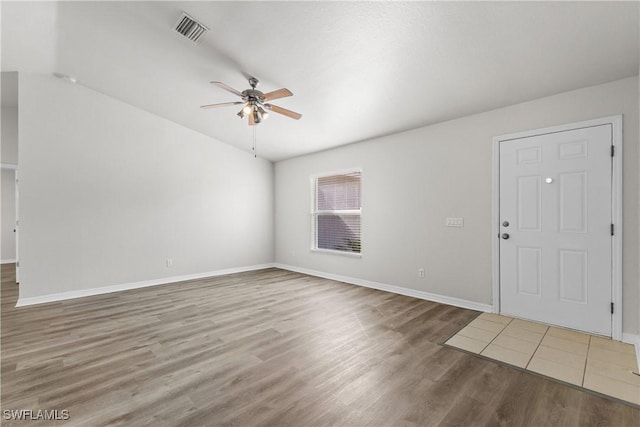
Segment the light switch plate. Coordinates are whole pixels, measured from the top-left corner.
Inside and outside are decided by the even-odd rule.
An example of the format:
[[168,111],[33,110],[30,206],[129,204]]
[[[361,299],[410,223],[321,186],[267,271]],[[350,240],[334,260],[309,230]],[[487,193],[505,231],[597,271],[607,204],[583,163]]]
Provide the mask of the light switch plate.
[[446,218],[446,226],[449,227],[464,227],[464,218],[460,217],[456,217],[458,218]]

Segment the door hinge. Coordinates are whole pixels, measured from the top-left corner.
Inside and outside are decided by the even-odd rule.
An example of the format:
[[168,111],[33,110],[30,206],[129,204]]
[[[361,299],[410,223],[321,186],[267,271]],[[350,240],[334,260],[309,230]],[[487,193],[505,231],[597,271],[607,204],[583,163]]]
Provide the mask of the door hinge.
[[615,303],[611,302],[611,314],[614,314],[614,304]]
[[611,149],[611,157],[614,157],[615,149],[615,148],[612,144]]
[[19,267],[20,263],[18,262],[16,262],[16,267]]
[[614,224],[612,223],[610,227],[611,236],[614,236]]

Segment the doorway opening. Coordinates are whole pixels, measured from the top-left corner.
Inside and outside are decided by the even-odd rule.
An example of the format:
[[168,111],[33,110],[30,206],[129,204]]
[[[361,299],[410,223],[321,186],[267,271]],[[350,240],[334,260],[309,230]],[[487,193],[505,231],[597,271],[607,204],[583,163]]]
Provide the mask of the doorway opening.
[[605,336],[620,340],[622,335],[622,116],[606,118],[494,137],[493,196],[492,236],[493,240],[493,303],[495,312]]

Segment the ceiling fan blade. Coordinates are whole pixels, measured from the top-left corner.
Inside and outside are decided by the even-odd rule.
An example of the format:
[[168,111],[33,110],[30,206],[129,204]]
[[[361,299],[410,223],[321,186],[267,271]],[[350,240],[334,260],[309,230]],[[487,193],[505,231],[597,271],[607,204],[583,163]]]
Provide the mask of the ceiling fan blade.
[[249,113],[248,116],[248,125],[250,126],[254,126],[258,123],[255,122],[253,113]]
[[240,97],[243,97],[243,94],[239,91],[221,82],[216,81],[212,81],[210,82],[220,88],[232,93]]
[[238,102],[231,102],[212,104],[204,105],[199,108],[205,109],[208,109],[220,107],[227,106],[242,104],[244,103],[240,101],[236,101]]
[[270,104],[265,104],[265,107],[272,111],[286,116],[294,119],[298,120],[303,116],[300,114],[287,109]]
[[268,101],[286,97],[291,96],[294,94],[286,88],[282,88],[277,90],[264,94],[264,100]]

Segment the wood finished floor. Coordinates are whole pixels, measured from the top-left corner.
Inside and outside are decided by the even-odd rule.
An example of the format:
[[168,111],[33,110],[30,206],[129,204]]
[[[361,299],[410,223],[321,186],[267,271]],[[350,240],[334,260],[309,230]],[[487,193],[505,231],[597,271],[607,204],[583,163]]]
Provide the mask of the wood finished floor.
[[[17,292],[12,265],[2,265],[1,312],[2,409],[69,409],[71,420],[54,423],[59,425],[184,426],[484,426],[640,426],[640,410],[438,344],[476,316],[477,312],[275,269],[205,279],[16,309]],[[47,423],[2,420],[4,425],[51,425]]]

